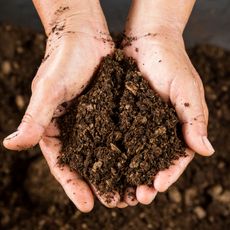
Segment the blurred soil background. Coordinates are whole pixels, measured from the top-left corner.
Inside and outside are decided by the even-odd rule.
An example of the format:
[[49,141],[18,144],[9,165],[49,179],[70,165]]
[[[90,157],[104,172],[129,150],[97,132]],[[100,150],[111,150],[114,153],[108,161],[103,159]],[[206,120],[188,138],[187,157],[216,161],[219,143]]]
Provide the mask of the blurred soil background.
[[[148,206],[139,205],[121,210],[117,209],[107,209],[97,202],[93,211],[88,214],[83,214],[76,209],[68,199],[62,189],[51,175],[38,147],[27,151],[19,152],[8,151],[0,144],[0,229],[37,229],[60,229],[64,230],[75,229],[99,229],[119,230],[134,229],[157,229],[161,230],[186,229],[204,230],[209,229],[221,230],[230,229],[230,106],[230,52],[212,45],[202,44],[189,50],[189,54],[204,83],[208,105],[210,110],[209,136],[216,150],[216,154],[210,158],[196,157],[176,184],[171,187],[166,193],[159,194],[154,202]],[[8,25],[0,25],[0,133],[0,141],[17,127],[28,103],[31,92],[30,87],[31,82],[43,57],[46,39],[44,35],[32,32],[28,30]]]

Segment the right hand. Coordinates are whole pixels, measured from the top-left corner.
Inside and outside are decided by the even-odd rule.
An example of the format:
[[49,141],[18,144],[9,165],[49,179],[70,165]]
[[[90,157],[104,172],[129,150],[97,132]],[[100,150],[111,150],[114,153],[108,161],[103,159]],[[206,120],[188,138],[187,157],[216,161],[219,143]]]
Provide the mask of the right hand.
[[[215,152],[207,137],[208,115],[208,109],[206,104],[203,85],[199,75],[193,66],[186,52],[182,34],[179,29],[173,29],[169,27],[155,27],[152,31],[149,27],[145,30],[143,25],[147,25],[147,22],[143,24],[143,20],[148,20],[148,18],[141,17],[139,22],[133,13],[133,18],[127,23],[126,36],[134,38],[131,44],[124,47],[126,55],[135,59],[139,69],[152,88],[157,92],[165,102],[168,102],[174,106],[182,127],[182,131],[184,139],[187,145],[186,153],[186,157],[181,157],[175,161],[169,168],[161,171],[153,178],[153,186],[151,187],[144,185],[138,186],[136,190],[136,196],[138,201],[143,204],[150,204],[153,200],[158,192],[165,192],[180,176],[192,160],[195,152],[203,156],[210,156]],[[148,25],[156,23],[156,21],[151,21]],[[123,44],[126,45],[126,39]],[[140,31],[143,33],[138,33]]]

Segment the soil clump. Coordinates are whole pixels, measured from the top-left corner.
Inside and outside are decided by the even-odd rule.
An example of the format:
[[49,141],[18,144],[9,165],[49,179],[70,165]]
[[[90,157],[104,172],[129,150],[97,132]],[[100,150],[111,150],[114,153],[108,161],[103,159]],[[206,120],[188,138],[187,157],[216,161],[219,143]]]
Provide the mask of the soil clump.
[[161,170],[168,168],[173,162],[181,156],[185,156],[185,145],[180,133],[180,124],[174,108],[162,100],[159,95],[155,93],[139,71],[134,60],[125,56],[122,50],[117,49],[113,55],[109,55],[103,59],[90,84],[86,90],[78,97],[75,100],[65,115],[58,119],[60,131],[60,138],[63,144],[60,158],[60,162],[69,166],[72,170],[76,170],[79,174],[96,187],[102,194],[110,192],[117,191],[122,195],[128,186],[136,186],[144,184],[151,186],[153,182],[153,177]]

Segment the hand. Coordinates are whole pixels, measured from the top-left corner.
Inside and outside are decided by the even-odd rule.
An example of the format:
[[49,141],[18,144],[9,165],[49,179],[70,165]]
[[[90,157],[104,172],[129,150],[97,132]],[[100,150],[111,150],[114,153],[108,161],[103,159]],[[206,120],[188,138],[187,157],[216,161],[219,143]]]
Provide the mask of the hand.
[[[186,151],[187,157],[178,159],[169,169],[159,172],[155,177],[152,188],[143,185],[138,187],[136,191],[137,200],[141,203],[148,204],[153,200],[157,193],[167,190],[170,185],[176,181],[193,158],[195,151],[201,155],[206,156],[213,154],[214,150],[207,138],[208,111],[204,96],[204,89],[200,78],[190,61],[186,53],[182,36],[178,36],[178,33],[165,30],[161,30],[154,33],[135,34],[130,31],[126,31],[127,35],[133,37],[131,46],[124,47],[125,53],[136,60],[139,68],[143,75],[149,82],[152,88],[167,102],[171,102],[175,109],[182,125],[183,136],[189,148]],[[140,31],[135,26],[135,31]]]
[[44,59],[32,83],[32,94],[29,105],[23,118],[16,132],[4,139],[4,146],[9,149],[16,150],[26,149],[35,145],[39,142],[41,149],[47,161],[52,173],[61,184],[67,194],[73,202],[81,211],[86,212],[90,211],[93,207],[94,203],[93,194],[87,183],[82,180],[78,175],[72,172],[66,167],[60,168],[57,164],[57,159],[60,149],[59,141],[55,137],[59,130],[54,126],[55,120],[51,122],[52,119],[61,115],[64,111],[63,103],[68,102],[81,93],[84,88],[86,87],[102,58],[113,51],[114,45],[111,38],[102,12],[95,6],[91,13],[91,8],[87,6],[87,10],[77,11],[68,6],[60,6],[55,9],[54,18],[48,22],[43,20],[48,37],[45,55]]

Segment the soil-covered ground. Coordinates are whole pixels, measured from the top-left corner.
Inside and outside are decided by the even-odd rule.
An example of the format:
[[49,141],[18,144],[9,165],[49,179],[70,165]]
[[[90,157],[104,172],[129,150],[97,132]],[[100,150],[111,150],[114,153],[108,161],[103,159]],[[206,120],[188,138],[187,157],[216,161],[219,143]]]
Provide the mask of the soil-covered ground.
[[[159,194],[151,205],[145,206],[140,205],[124,209],[107,209],[97,202],[93,211],[88,214],[81,214],[66,197],[62,189],[52,177],[38,148],[21,152],[12,152],[3,148],[1,143],[0,162],[0,229],[107,229],[111,230],[142,229],[199,229],[203,230],[208,229],[222,230],[230,228],[230,137],[229,133],[230,127],[230,97],[229,93],[230,87],[230,52],[210,45],[200,45],[189,51],[193,63],[202,77],[205,86],[206,96],[210,111],[209,136],[216,150],[216,154],[209,158],[196,157],[176,184],[163,194]],[[0,140],[16,128],[28,103],[30,92],[30,84],[43,56],[45,41],[45,36],[9,26],[0,26],[0,103],[1,107],[0,114]]]

